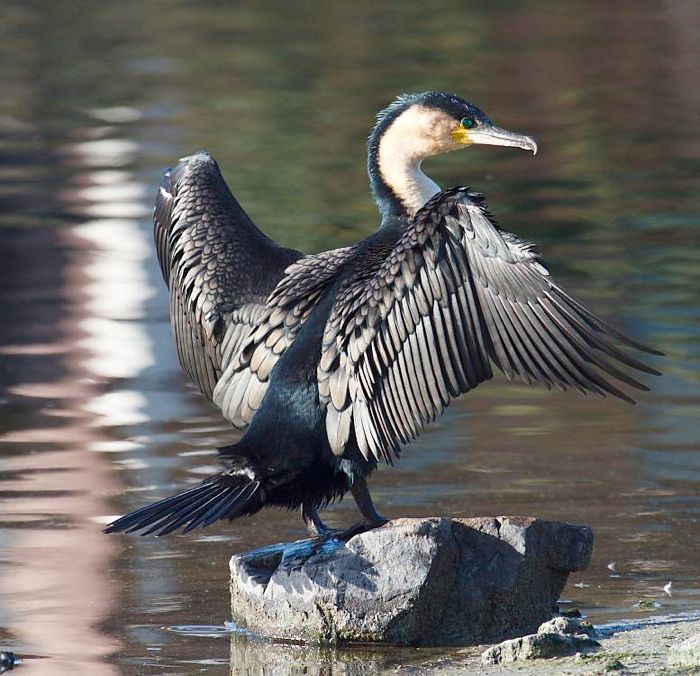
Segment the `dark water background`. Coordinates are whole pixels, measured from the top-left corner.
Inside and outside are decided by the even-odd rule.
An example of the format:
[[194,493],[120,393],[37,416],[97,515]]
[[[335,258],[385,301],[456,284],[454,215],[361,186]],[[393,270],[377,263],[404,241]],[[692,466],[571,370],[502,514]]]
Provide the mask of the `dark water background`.
[[[111,517],[197,481],[216,467],[214,448],[235,437],[214,410],[186,384],[177,364],[150,233],[151,202],[163,167],[201,147],[213,152],[240,201],[267,233],[284,243],[310,252],[351,243],[374,230],[377,220],[364,173],[364,144],[375,113],[401,91],[452,90],[476,102],[502,126],[536,135],[539,155],[482,147],[432,160],[426,168],[443,185],[468,184],[485,193],[504,225],[539,244],[553,273],[607,319],[668,355],[653,362],[664,372],[635,406],[494,381],[453,405],[392,470],[380,471],[371,482],[380,509],[390,516],[526,514],[593,525],[598,537],[591,569],[574,577],[563,595],[596,622],[641,614],[637,602],[648,599],[660,614],[700,608],[700,324],[697,317],[700,298],[700,5],[693,0],[607,3],[569,2],[276,3],[248,9],[224,2],[8,1],[1,4],[0,51],[5,71],[0,115],[0,647],[43,657],[22,668],[28,674],[221,674],[309,668],[307,673],[369,673],[416,659],[417,651],[325,651],[263,644],[214,632],[228,618],[227,559],[235,551],[304,535],[298,514],[266,512],[248,520],[163,540],[102,536],[99,527]],[[330,510],[329,522],[351,521],[354,508],[348,502]],[[162,628],[205,624],[203,637]]]

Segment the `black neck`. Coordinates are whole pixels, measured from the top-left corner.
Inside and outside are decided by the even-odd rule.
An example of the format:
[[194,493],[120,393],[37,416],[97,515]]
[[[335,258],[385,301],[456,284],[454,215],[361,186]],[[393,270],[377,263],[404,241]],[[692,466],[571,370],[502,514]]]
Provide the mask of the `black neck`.
[[381,139],[388,128],[405,108],[404,106],[396,106],[386,110],[386,114],[382,115],[373,130],[368,142],[368,160],[367,167],[371,190],[382,219],[382,227],[395,223],[397,219],[406,219],[409,215],[408,211],[396,194],[386,182],[379,168],[379,147]]

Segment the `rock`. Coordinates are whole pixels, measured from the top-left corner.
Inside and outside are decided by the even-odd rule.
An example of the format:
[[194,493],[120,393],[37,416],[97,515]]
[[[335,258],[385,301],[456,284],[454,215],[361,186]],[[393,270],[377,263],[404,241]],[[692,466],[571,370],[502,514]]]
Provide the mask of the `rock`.
[[497,664],[517,661],[568,656],[592,650],[600,645],[594,638],[595,631],[591,624],[564,617],[558,617],[541,624],[536,633],[505,641],[482,652],[482,664]]
[[537,634],[555,633],[556,634],[577,635],[584,634],[592,638],[596,638],[596,632],[594,627],[589,622],[581,621],[563,616],[554,618],[542,624],[537,630]]
[[4,651],[0,650],[0,673],[11,670],[17,665],[18,659],[14,653],[10,651]]
[[584,634],[576,636],[556,633],[545,633],[541,634],[532,634],[505,641],[488,649],[482,653],[482,664],[498,664],[526,660],[570,656],[597,648],[600,644]]
[[320,543],[309,540],[272,546],[231,557],[232,619],[240,626],[269,637],[322,642],[366,641],[418,645],[468,645],[496,641],[530,632],[548,619],[570,572],[585,569],[590,560],[593,537],[590,528],[523,517],[484,517],[465,519],[432,518],[396,520],[343,542],[333,540]]
[[694,635],[679,643],[672,645],[669,651],[668,660],[668,665],[688,667],[700,667],[700,633]]

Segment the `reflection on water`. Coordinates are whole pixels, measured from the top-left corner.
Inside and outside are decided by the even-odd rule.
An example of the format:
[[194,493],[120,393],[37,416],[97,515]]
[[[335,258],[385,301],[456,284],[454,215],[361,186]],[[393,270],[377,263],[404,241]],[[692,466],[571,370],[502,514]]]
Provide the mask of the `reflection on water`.
[[[556,6],[504,3],[469,8],[455,1],[426,4],[335,3],[250,10],[216,2],[91,3],[58,1],[53,3],[7,3],[7,27],[0,47],[10,68],[0,118],[0,562],[0,647],[42,657],[30,665],[37,674],[245,673],[267,664],[270,672],[369,673],[449,657],[450,652],[360,648],[342,651],[271,643],[221,631],[228,616],[226,561],[233,552],[303,535],[299,516],[271,511],[239,523],[163,540],[101,536],[98,528],[111,517],[198,480],[217,463],[213,449],[236,436],[179,372],[167,320],[167,305],[151,242],[149,214],[161,167],[203,146],[215,154],[239,198],[268,233],[285,244],[311,251],[354,242],[377,227],[364,173],[364,141],[376,111],[401,90],[452,89],[473,99],[503,125],[537,135],[542,150],[537,158],[495,149],[474,150],[431,161],[430,172],[445,185],[467,182],[488,194],[494,210],[507,226],[542,245],[548,265],[571,288],[628,332],[668,353],[657,365],[665,372],[637,407],[493,382],[461,400],[409,450],[394,469],[379,472],[372,482],[377,501],[389,516],[521,513],[592,524],[598,537],[592,568],[574,577],[564,598],[596,621],[635,615],[641,598],[658,603],[663,614],[699,607],[700,581],[696,558],[699,529],[700,297],[697,178],[700,169],[699,72],[700,9],[692,0],[668,0],[640,10],[635,4]],[[351,520],[353,508],[340,504],[329,511],[331,525]]]

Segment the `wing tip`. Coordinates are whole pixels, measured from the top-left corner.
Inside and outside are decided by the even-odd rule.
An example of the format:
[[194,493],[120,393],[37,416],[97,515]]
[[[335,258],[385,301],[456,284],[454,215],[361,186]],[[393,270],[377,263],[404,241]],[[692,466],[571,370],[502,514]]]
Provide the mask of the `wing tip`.
[[189,155],[182,157],[178,159],[177,167],[195,165],[210,165],[218,168],[217,162],[209,152],[205,150],[198,150]]
[[180,158],[174,168],[168,171],[170,184],[171,188],[170,192],[177,192],[192,181],[198,182],[210,180],[221,181],[226,186],[218,164],[211,154],[204,150],[200,150],[188,155]]
[[664,352],[640,342],[630,337],[623,333],[617,331],[614,334],[620,341],[637,350],[653,356],[661,357],[666,356]]
[[646,353],[647,353],[654,356],[658,356],[662,357],[667,355],[664,352],[654,348],[641,344],[640,345],[640,349]]

